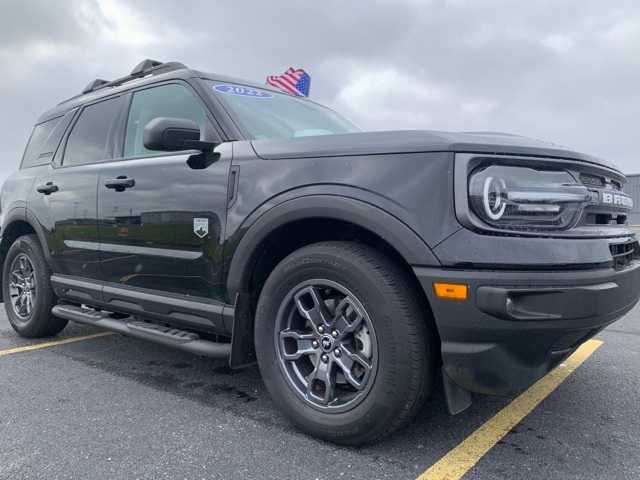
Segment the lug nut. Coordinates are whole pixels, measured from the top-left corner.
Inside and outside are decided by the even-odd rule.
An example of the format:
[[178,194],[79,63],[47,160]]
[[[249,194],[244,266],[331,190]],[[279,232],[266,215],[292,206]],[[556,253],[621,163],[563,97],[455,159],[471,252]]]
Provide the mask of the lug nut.
[[312,347],[314,348],[318,348],[319,344],[318,341],[314,340],[312,342]]
[[338,357],[341,355],[341,351],[340,348],[336,348],[334,351],[334,355],[337,357]]
[[323,354],[321,357],[321,360],[325,363],[327,363],[329,360],[329,358],[327,354]]
[[321,324],[319,327],[318,325],[318,331],[319,333],[323,333],[324,332],[324,328]]
[[337,330],[333,330],[332,333],[331,333],[334,338],[337,337],[338,337],[339,333]]

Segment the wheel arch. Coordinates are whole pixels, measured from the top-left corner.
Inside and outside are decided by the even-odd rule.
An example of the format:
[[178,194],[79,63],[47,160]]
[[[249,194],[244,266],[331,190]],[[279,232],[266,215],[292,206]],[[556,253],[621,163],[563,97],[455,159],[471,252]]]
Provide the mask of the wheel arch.
[[[2,229],[2,237],[0,243],[0,273],[4,268],[4,264],[7,252],[16,239],[23,235],[36,234],[41,245],[46,260],[49,261],[49,253],[44,242],[44,235],[37,223],[25,208],[16,208],[9,213],[5,219],[5,223]],[[2,289],[0,289],[0,301],[3,301]]]
[[[441,265],[423,240],[403,222],[376,206],[353,198],[328,195],[308,195],[283,202],[264,213],[250,225],[238,244],[231,260],[227,277],[227,292],[229,303],[235,303],[234,334],[244,338],[233,338],[234,345],[253,343],[253,318],[258,297],[270,271],[287,255],[308,244],[331,240],[350,240],[365,243],[381,251],[399,264],[415,285],[417,292],[430,314],[430,305],[410,265]],[[438,334],[432,314],[430,316],[436,338]]]
[[392,215],[376,206],[363,201],[348,197],[329,195],[307,195],[282,202],[264,213],[249,226],[234,251],[229,267],[226,284],[229,300],[233,300],[236,294],[246,286],[246,281],[263,247],[275,236],[299,222],[343,222],[377,237],[409,265],[423,265],[440,266],[439,262],[426,243],[408,226]]

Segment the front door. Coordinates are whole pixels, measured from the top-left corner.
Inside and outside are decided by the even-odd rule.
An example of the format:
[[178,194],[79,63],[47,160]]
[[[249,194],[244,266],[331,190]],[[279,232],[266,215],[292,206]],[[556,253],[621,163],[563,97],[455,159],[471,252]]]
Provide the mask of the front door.
[[173,117],[193,120],[203,129],[209,121],[204,107],[188,85],[172,83],[133,92],[127,123],[123,158],[102,165],[98,188],[99,232],[102,257],[101,270],[104,280],[115,286],[143,289],[153,295],[168,295],[174,298],[188,296],[195,301],[222,302],[222,243],[226,211],[228,177],[231,160],[231,145],[225,144],[218,146],[219,160],[205,169],[191,169],[187,162],[192,152],[159,152],[147,150],[143,144],[143,129],[149,121],[158,117]]

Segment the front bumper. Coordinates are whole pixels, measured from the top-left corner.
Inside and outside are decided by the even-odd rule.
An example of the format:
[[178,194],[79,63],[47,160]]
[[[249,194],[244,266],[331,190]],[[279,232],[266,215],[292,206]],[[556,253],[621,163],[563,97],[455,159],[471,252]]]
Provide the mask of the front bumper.
[[[490,394],[511,394],[528,386],[550,370],[570,354],[581,344],[630,310],[636,303],[640,295],[640,261],[636,261],[623,270],[609,268],[590,270],[530,272],[518,271],[448,270],[436,268],[413,267],[415,272],[429,300],[442,343],[443,368],[449,378],[459,386],[469,391]],[[432,286],[435,281],[468,284],[470,296],[464,301],[443,299],[435,296]]]

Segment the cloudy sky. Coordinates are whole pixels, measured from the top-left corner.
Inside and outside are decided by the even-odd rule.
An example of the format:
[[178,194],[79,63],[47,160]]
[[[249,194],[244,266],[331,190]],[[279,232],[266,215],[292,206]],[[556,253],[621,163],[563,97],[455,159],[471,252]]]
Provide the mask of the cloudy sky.
[[94,78],[115,78],[127,73],[140,59],[178,60],[197,69],[262,81],[266,75],[280,73],[290,66],[305,68],[312,76],[311,97],[340,111],[365,129],[500,130],[548,140],[612,160],[628,173],[639,173],[638,152],[640,101],[640,3],[636,1],[555,0],[526,2],[487,0],[274,1],[158,0],[0,0],[2,11],[0,18],[0,181],[16,169],[34,120],[42,111],[75,94]]

